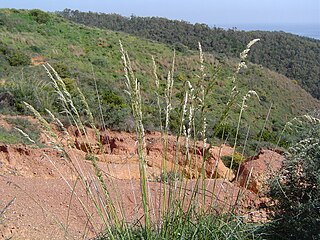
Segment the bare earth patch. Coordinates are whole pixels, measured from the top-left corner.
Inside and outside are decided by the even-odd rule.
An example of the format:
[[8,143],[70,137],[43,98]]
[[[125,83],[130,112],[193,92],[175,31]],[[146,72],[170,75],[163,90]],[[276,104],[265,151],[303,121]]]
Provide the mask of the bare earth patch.
[[[49,147],[38,148],[34,146],[0,144],[0,211],[5,210],[0,219],[0,239],[88,239],[92,238],[104,230],[104,226],[85,190],[81,184],[75,170],[83,172],[84,180],[87,184],[94,184],[96,180],[95,173],[92,163],[93,157],[97,161],[97,165],[101,171],[111,198],[116,204],[115,209],[118,216],[128,222],[134,224],[143,216],[140,193],[139,170],[139,162],[136,153],[136,142],[134,133],[105,131],[99,134],[104,137],[97,140],[93,129],[86,129],[86,133],[79,133],[75,128],[68,128],[68,138],[61,136],[61,143],[70,158],[66,159],[60,150],[48,146],[50,140],[42,135],[41,142]],[[176,145],[176,136],[168,136],[168,152],[166,164],[167,171],[177,170],[185,177],[178,185],[170,185],[159,182],[161,176],[163,147],[160,133],[147,133],[146,138],[146,154],[149,201],[152,219],[156,222],[159,218],[164,188],[172,188],[176,193],[180,183],[183,187],[183,192],[189,200],[196,185],[196,178],[201,170],[202,144],[197,142],[192,150],[194,160],[191,165],[187,166],[184,158],[183,139],[180,139],[181,145]],[[266,212],[258,209],[263,200],[259,198],[259,194],[243,188],[242,180],[237,182],[231,170],[222,165],[221,156],[231,154],[233,149],[227,145],[212,147],[209,151],[210,155],[206,163],[205,202],[203,202],[203,192],[199,191],[196,198],[199,203],[199,208],[203,203],[205,208],[210,208],[216,211],[227,211],[236,201],[238,195],[242,196],[238,208],[238,213],[250,219],[254,215],[254,221],[265,220]],[[272,154],[272,160],[278,159],[282,160],[281,155],[277,153]],[[0,124],[6,128],[12,127],[1,118]],[[256,157],[255,164],[262,157]],[[6,205],[12,200],[11,206]]]

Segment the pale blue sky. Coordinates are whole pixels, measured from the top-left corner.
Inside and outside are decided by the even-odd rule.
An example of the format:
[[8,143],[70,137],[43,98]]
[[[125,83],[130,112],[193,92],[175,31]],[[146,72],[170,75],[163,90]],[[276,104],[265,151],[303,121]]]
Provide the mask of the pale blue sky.
[[64,8],[77,9],[83,11],[90,11],[110,13],[117,13],[126,16],[134,15],[141,16],[158,16],[172,19],[185,20],[192,23],[198,22],[210,25],[251,24],[293,24],[302,23],[300,24],[311,23],[320,24],[320,0],[191,0],[98,0],[0,0],[0,8],[8,8],[27,9],[36,8],[48,11],[63,10]]

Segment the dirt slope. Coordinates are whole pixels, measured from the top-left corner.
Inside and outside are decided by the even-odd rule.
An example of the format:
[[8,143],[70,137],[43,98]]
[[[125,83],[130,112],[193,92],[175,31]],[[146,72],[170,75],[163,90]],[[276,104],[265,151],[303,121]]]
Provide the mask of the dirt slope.
[[[60,147],[49,146],[52,140],[42,133],[41,140],[44,147],[40,148],[32,145],[12,145],[0,144],[0,208],[2,212],[0,220],[0,239],[90,239],[103,230],[104,226],[93,205],[88,193],[83,186],[89,186],[94,190],[98,181],[93,163],[97,164],[112,200],[116,203],[115,210],[117,216],[129,222],[134,223],[141,218],[143,213],[141,205],[139,176],[139,163],[136,151],[136,139],[134,134],[125,132],[101,131],[98,140],[93,129],[87,129],[81,133],[74,128],[68,128],[66,132],[55,131],[60,140]],[[230,174],[231,170],[222,165],[220,157],[224,155],[230,155],[234,150],[230,147],[223,145],[209,149],[210,154],[206,164],[206,196],[205,207],[211,207],[217,211],[225,211],[234,204],[239,192],[242,196],[239,208],[239,213],[249,218],[253,216],[255,221],[265,220],[265,212],[257,210],[260,204],[259,193],[252,192],[241,187]],[[180,139],[176,145],[176,136],[168,136],[168,152],[166,166],[168,171],[177,170],[184,178],[176,187],[182,184],[188,201],[195,186],[196,178],[201,170],[202,150],[202,143],[195,143],[189,151],[192,156],[192,161],[190,165],[186,164],[184,156],[186,151],[183,147],[184,139]],[[145,150],[146,154],[149,201],[153,220],[159,219],[159,212],[163,189],[169,185],[159,181],[161,177],[163,147],[160,133],[147,133]],[[12,127],[1,116],[0,124],[8,129]],[[198,193],[199,207],[201,204],[201,193]],[[97,193],[93,192],[92,196],[98,197]]]

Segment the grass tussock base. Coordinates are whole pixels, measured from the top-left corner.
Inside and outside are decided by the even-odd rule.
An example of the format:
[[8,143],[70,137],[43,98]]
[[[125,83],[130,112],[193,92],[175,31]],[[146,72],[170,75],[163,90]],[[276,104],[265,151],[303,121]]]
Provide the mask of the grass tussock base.
[[162,227],[156,226],[149,229],[147,234],[142,225],[129,227],[129,229],[123,229],[123,232],[112,231],[113,236],[106,234],[102,234],[93,239],[95,240],[126,239],[138,240],[142,239],[150,239],[157,240],[170,239],[174,240],[179,239],[209,240],[216,239],[228,239],[233,240],[254,239],[254,231],[256,226],[244,223],[242,219],[233,215],[208,213],[204,214],[195,213],[187,216],[184,211],[179,211],[174,214],[168,214],[163,217]]

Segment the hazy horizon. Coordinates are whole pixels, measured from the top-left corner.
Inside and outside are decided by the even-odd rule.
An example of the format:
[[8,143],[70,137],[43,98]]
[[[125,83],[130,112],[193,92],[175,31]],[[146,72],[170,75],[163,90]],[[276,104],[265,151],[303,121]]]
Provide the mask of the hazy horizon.
[[235,23],[233,24],[209,25],[211,27],[218,27],[228,30],[226,29],[231,29],[236,28],[237,30],[250,31],[281,31],[294,34],[297,35],[316,39],[320,40],[320,24],[314,23],[309,24],[307,23],[302,24],[300,23],[296,24],[292,23],[288,24],[278,23],[280,24],[274,23],[275,24],[251,23],[247,23],[239,24]]
[[[0,8],[32,9],[35,8],[45,11],[51,12],[64,10],[66,8],[87,12],[114,13],[129,17],[133,15],[144,17],[163,17],[174,20],[181,20],[193,23],[203,23],[212,26],[227,28],[236,27],[241,30],[252,30],[283,31],[306,36],[302,29],[298,29],[297,25],[313,25],[314,27],[307,36],[313,36],[320,38],[320,0],[263,0],[265,1],[247,0],[238,1],[230,0],[199,0],[195,1],[181,0],[128,0],[108,1],[94,0],[88,1],[83,0],[73,1],[51,0],[44,1],[32,0],[10,0],[6,1],[1,1]],[[258,26],[264,29],[253,29]],[[280,25],[283,29],[278,29]],[[295,26],[294,28],[289,26]]]
[[222,24],[231,24],[236,23],[240,24],[255,23],[272,24],[309,23],[315,23],[320,24],[320,0],[263,0],[259,1],[253,0],[243,0],[241,1],[227,0],[222,1],[218,0],[199,0],[195,1],[181,0],[127,0],[109,1],[93,0],[89,1],[85,0],[70,1],[54,0],[41,1],[35,0],[10,0],[6,1],[1,1],[0,8],[8,8],[29,9],[36,8],[47,11],[61,11],[66,8],[87,12],[90,11],[106,13],[117,13],[124,16],[129,16],[133,15],[140,16],[155,16],[187,21],[191,23]]

